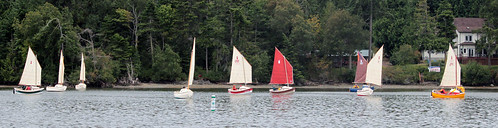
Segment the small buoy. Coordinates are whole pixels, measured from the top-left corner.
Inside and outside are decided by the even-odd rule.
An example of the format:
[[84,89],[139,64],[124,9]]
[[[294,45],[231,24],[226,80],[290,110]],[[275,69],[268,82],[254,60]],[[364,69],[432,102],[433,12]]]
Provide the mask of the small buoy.
[[216,107],[215,109],[216,96],[214,95],[213,95],[211,97],[211,111],[215,111]]

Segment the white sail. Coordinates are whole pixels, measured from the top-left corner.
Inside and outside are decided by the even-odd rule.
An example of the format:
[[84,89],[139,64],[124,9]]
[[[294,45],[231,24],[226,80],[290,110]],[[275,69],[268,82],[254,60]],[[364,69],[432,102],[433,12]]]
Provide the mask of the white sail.
[[64,82],[64,64],[63,60],[64,62],[63,58],[64,60],[63,56],[64,57],[61,49],[60,60],[59,69],[58,80],[58,84],[63,84]]
[[41,84],[41,71],[42,69],[35,55],[30,47],[29,46],[27,56],[23,72],[20,80],[19,85],[36,85],[40,86]]
[[229,83],[233,84],[234,83],[252,83],[252,67],[245,58],[234,46],[233,48],[233,52],[232,63],[230,79]]
[[372,84],[380,86],[382,85],[382,80],[381,82],[382,76],[382,69],[383,51],[383,46],[382,46],[373,57],[370,61],[367,66],[366,83]]
[[440,86],[453,87],[457,86],[461,86],[461,68],[458,61],[453,49],[450,44],[447,54],[447,57],[443,77],[441,81]]
[[80,72],[80,81],[85,81],[86,80],[85,73],[85,65],[83,53],[81,55],[81,65],[80,69],[81,67]]
[[195,37],[194,40],[192,50],[190,64],[189,72],[188,83],[188,87],[187,87],[188,89],[190,85],[192,85],[194,78],[195,61]]

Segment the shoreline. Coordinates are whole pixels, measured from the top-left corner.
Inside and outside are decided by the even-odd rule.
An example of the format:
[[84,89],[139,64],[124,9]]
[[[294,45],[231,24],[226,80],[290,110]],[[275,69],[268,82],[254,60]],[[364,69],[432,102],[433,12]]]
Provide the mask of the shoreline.
[[[130,90],[139,89],[180,89],[187,85],[181,84],[172,84],[150,83],[142,83],[137,85],[121,86],[116,85],[109,89],[132,89]],[[440,87],[436,84],[421,84],[417,85],[389,85],[375,86],[375,90],[430,90],[435,89]],[[354,85],[347,83],[339,83],[341,84],[326,85],[304,86],[299,86],[291,85],[291,86],[301,90],[312,90],[317,91],[321,90],[325,91],[332,90],[347,90]],[[232,84],[196,84],[190,86],[193,90],[218,89],[227,89],[232,87]],[[468,90],[498,90],[498,86],[463,86]],[[258,90],[267,89],[271,88],[274,85],[269,85],[248,85],[247,86]],[[4,89],[16,87],[19,85],[0,85],[0,88]],[[238,87],[241,85],[237,84],[236,86]],[[69,86],[69,88],[75,88],[70,86]],[[101,89],[106,89],[105,87]]]

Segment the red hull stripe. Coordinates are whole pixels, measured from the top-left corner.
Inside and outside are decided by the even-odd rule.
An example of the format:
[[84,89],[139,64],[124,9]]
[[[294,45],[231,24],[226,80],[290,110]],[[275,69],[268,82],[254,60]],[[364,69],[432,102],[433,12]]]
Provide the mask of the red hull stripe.
[[249,89],[238,91],[239,90],[234,91],[230,91],[229,89],[229,93],[236,94],[238,94],[248,92],[254,90],[251,88]]

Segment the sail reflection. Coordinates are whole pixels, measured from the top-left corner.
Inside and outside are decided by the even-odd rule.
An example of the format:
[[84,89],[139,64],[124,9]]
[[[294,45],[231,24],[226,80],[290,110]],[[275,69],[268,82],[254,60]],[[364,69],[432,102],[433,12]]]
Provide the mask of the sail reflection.
[[292,96],[293,95],[281,94],[275,94],[271,95],[272,97],[273,104],[272,105],[272,110],[286,110],[290,108],[290,105],[292,100],[290,99]]

